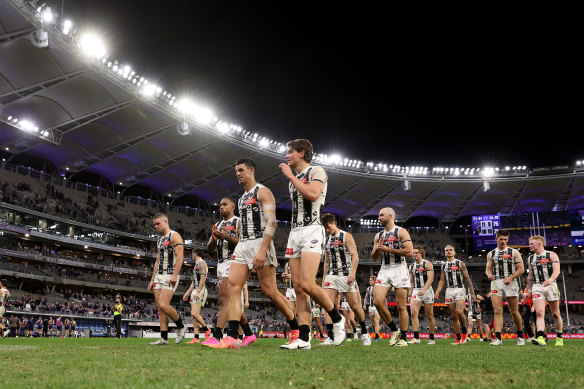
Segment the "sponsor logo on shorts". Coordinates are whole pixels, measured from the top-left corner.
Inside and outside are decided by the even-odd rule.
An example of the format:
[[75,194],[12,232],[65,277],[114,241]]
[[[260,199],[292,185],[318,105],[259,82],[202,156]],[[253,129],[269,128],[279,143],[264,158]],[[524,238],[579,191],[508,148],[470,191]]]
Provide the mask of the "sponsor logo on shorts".
[[286,248],[285,254],[288,255],[292,255],[293,253],[293,249],[291,248]]
[[380,284],[383,282],[381,280],[377,280],[376,283],[376,284]]
[[537,298],[541,297],[541,294],[532,294],[532,298]]
[[325,282],[323,286],[329,286],[332,284],[329,282]]
[[313,244],[317,244],[318,243],[318,239],[314,239],[309,243]]
[[491,290],[490,292],[493,294],[497,294],[499,292],[496,290]]
[[402,282],[405,282],[409,280],[409,278],[404,278],[403,277]]
[[453,299],[445,299],[446,304],[447,303],[449,303],[453,302]]

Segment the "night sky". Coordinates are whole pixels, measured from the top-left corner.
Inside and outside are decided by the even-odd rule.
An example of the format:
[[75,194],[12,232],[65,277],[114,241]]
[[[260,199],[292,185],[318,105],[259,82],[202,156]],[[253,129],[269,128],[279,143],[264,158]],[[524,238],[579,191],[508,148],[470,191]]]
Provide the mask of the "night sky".
[[381,2],[336,3],[259,1],[164,1],[159,6],[143,1],[66,0],[63,13],[81,30],[90,29],[104,36],[110,55],[179,97],[186,95],[214,109],[217,116],[279,141],[303,137],[313,140],[315,151],[368,161],[406,165],[478,167],[524,164],[533,167],[571,164],[584,157],[577,134],[582,128],[576,106],[576,31],[569,23],[545,19],[545,12],[535,17],[522,11],[446,8],[404,10],[379,8]]

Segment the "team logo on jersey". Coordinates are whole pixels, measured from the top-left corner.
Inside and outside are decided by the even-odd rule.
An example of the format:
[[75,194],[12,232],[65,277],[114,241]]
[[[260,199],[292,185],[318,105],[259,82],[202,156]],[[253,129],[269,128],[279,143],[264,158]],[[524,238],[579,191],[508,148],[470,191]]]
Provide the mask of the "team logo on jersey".
[[427,270],[423,267],[417,269],[418,272],[423,272]]
[[541,296],[542,295],[538,293],[536,294],[532,294],[532,299],[535,298],[540,298]]
[[305,178],[300,179],[305,185],[307,182],[307,177],[303,177]]
[[376,284],[380,284],[383,282],[381,280],[377,280],[376,283]]
[[291,248],[286,248],[285,254],[288,255],[292,255],[293,253],[293,249]]
[[257,203],[257,199],[255,198],[251,198],[244,201],[246,202],[243,204],[248,205],[255,204]]
[[236,259],[236,255],[232,255],[232,260],[235,260]]

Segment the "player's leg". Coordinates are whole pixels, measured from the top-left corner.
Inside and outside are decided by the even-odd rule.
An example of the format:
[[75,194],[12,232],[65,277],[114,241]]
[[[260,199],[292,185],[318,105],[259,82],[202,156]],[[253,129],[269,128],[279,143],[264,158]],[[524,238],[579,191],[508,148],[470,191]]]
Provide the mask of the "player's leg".
[[218,294],[219,304],[219,311],[217,319],[217,323],[214,329],[213,334],[213,339],[209,339],[209,343],[216,343],[223,338],[223,329],[225,328],[229,311],[229,276],[224,276],[220,278]]
[[456,309],[456,313],[458,318],[460,331],[461,333],[461,343],[465,343],[467,338],[467,331],[466,316],[464,311],[466,298],[464,298],[466,297],[460,298],[455,301]]
[[168,320],[164,310],[161,309],[160,306],[161,295],[162,289],[154,289],[153,294],[154,292],[154,298],[157,306],[159,318],[160,331],[161,337],[158,341],[149,343],[151,345],[163,345],[168,344]]
[[545,332],[545,322],[544,318],[545,316],[546,302],[545,298],[541,298],[535,299],[534,297],[533,302],[533,306],[535,307],[536,319],[536,339],[533,344],[544,346],[546,345],[544,338]]
[[322,287],[316,284],[316,277],[320,264],[321,254],[315,252],[303,251],[300,258],[291,258],[289,263],[297,298],[298,323],[300,331],[299,336],[302,341],[307,342],[309,334],[309,324],[311,320],[311,314],[310,297],[326,311],[333,322],[334,339],[335,345],[341,344],[345,337],[344,326],[345,319],[340,315],[335,306],[331,301]]
[[460,323],[458,319],[458,315],[455,302],[452,302],[448,303],[448,308],[452,319],[452,323],[453,329],[457,339],[455,343],[453,344],[460,344]]
[[363,309],[357,292],[346,292],[345,297],[349,306],[354,313],[354,317],[358,323],[360,327],[361,331],[361,338],[363,342],[363,345],[369,346],[371,343],[371,341],[368,328],[365,321],[365,313]]
[[412,296],[410,303],[410,309],[412,328],[414,334],[414,338],[408,343],[414,344],[419,343],[419,311],[422,305],[422,303],[418,296]]
[[287,321],[292,321],[295,317],[292,308],[284,295],[277,289],[276,272],[276,268],[271,265],[267,265],[258,270],[257,273],[262,293],[271,300],[285,317]]
[[433,303],[426,303],[428,304],[424,304],[424,310],[428,321],[429,329],[429,344],[434,344],[435,324],[435,319],[434,314]]
[[238,337],[239,328],[242,317],[243,309],[241,299],[241,294],[245,283],[249,277],[250,271],[247,265],[242,263],[237,263],[233,260],[230,266],[228,284],[228,297],[229,301],[227,318],[228,322],[228,336],[226,342],[228,346],[237,348],[239,346]]
[[200,330],[202,317],[200,315],[201,304],[199,303],[193,303],[195,302],[191,303],[191,315],[193,318],[193,332],[194,336],[192,340],[186,343],[189,344],[198,343],[200,342],[199,337]]
[[563,320],[561,316],[560,309],[560,304],[559,300],[557,301],[549,301],[550,310],[553,316],[554,320],[554,326],[556,330],[557,334],[555,346],[563,346],[563,341],[562,337],[563,333]]
[[513,319],[515,325],[517,337],[517,345],[524,345],[523,334],[523,326],[522,319],[521,315],[519,311],[519,303],[518,305],[519,300],[518,296],[507,296],[508,307]]
[[397,307],[399,314],[400,335],[403,342],[399,342],[395,345],[407,345],[406,341],[409,324],[409,316],[407,308],[407,300],[408,288],[396,288],[395,292]]
[[490,344],[494,345],[500,345],[502,341],[501,340],[501,335],[503,324],[503,297],[498,295],[493,294],[491,297],[492,306],[493,306],[495,330],[495,335],[496,339]]
[[[333,324],[333,323],[330,317],[326,311],[325,311],[324,315],[325,319],[325,326],[327,330],[327,334],[328,338],[330,341],[334,341]],[[338,291],[335,289],[331,287],[326,287],[325,285],[324,290],[325,292],[331,301],[337,301],[338,295]],[[328,340],[326,344],[327,346],[330,342]]]

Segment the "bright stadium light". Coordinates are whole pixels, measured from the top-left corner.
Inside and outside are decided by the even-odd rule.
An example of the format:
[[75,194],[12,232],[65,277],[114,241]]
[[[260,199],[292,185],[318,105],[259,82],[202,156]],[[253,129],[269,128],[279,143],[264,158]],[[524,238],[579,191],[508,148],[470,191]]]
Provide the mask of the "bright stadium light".
[[101,39],[92,33],[86,33],[81,37],[79,45],[82,51],[88,56],[96,58],[100,58],[104,57],[106,53],[106,49]]

